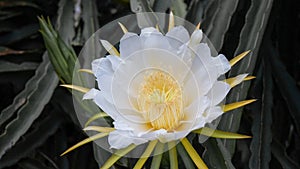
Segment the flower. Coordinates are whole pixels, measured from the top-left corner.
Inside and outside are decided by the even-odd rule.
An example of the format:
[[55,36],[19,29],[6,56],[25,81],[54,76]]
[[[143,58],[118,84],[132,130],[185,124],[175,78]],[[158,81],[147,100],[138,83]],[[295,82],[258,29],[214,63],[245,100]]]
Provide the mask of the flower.
[[111,148],[119,149],[124,148],[132,144],[139,145],[157,139],[163,143],[181,139],[187,135],[192,131],[204,127],[205,124],[213,121],[224,112],[219,104],[226,96],[230,89],[230,85],[223,81],[217,80],[220,76],[228,71],[231,67],[229,62],[223,54],[212,57],[209,46],[205,43],[200,43],[202,36],[202,31],[197,28],[190,38],[187,30],[181,26],[173,27],[165,36],[153,27],[143,28],[140,35],[129,32],[125,33],[120,42],[120,57],[111,55],[92,61],[92,70],[96,77],[100,90],[94,89],[85,94],[84,99],[93,99],[96,104],[114,120],[113,124],[116,130],[109,134],[108,139]]
[[[118,151],[111,156],[102,167],[107,168],[111,167],[116,161],[139,145],[149,143],[142,156],[136,164],[134,168],[141,168],[156,146],[158,142],[173,145],[175,141],[180,141],[198,168],[208,168],[185,136],[192,132],[203,135],[219,138],[229,138],[233,139],[250,138],[248,136],[216,130],[205,127],[205,125],[215,120],[225,112],[238,108],[255,101],[252,99],[224,105],[222,103],[231,88],[246,80],[254,78],[245,74],[223,80],[220,77],[230,70],[232,66],[248,54],[249,50],[228,61],[224,55],[212,56],[210,48],[207,43],[201,42],[203,35],[199,25],[191,35],[183,26],[173,27],[174,23],[170,23],[168,32],[164,35],[157,29],[153,27],[142,28],[140,35],[128,31],[124,26],[120,24],[124,34],[120,41],[119,51],[106,40],[101,40],[101,44],[110,54],[103,58],[97,59],[92,62],[92,70],[83,70],[94,74],[98,83],[98,89],[88,89],[80,86],[68,85],[62,85],[85,93],[83,99],[91,99],[107,114],[101,114],[91,118],[88,122],[106,115],[113,119],[113,127],[89,126],[84,129],[101,132],[82,141],[65,151],[63,155],[88,142],[108,136],[109,147]],[[178,163],[173,161],[178,157],[171,145],[169,154],[173,156],[170,160],[171,166]],[[170,14],[170,21],[174,21],[173,16]]]

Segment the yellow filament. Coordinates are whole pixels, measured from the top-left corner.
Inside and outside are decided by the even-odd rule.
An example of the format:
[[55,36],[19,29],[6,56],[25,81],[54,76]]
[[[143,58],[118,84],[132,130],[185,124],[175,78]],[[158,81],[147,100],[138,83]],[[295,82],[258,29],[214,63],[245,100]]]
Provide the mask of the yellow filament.
[[179,126],[179,121],[183,118],[182,105],[182,94],[180,86],[177,83],[170,75],[161,71],[155,71],[147,75],[139,90],[138,105],[140,110],[143,114],[146,119],[154,129],[165,129],[171,131]]

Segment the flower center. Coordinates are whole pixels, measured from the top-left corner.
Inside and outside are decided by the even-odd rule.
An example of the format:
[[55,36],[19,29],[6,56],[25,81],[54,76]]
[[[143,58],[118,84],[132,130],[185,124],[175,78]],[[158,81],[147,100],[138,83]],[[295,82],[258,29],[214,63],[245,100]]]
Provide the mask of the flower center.
[[141,85],[139,89],[138,104],[140,111],[144,113],[144,117],[151,125],[155,129],[164,129],[168,131],[171,131],[178,127],[180,121],[183,117],[182,104],[182,94],[181,89],[177,82],[168,74],[161,71],[154,71],[145,77],[144,81]]

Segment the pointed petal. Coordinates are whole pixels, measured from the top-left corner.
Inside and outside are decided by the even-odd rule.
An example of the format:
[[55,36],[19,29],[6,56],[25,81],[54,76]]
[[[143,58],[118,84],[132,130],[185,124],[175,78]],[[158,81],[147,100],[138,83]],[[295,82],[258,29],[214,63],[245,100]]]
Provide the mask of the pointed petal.
[[235,65],[235,64],[246,56],[250,51],[249,49],[248,51],[246,51],[233,58],[234,59],[230,60],[230,64],[231,66]]
[[85,72],[91,74],[93,74],[92,70],[88,69],[79,69],[78,72]]
[[251,138],[251,136],[244,135],[236,133],[226,132],[225,131],[210,129],[212,128],[203,127],[203,128],[196,130],[192,131],[195,133],[203,135],[210,137],[218,138],[231,139],[240,139]]
[[94,115],[90,118],[88,120],[85,124],[85,128],[86,127],[92,122],[96,120],[104,117],[108,117],[109,115],[103,112],[99,113],[98,113]]
[[178,169],[178,163],[177,154],[176,145],[175,141],[170,142],[168,143],[169,151],[170,167],[170,168],[174,169]]
[[88,93],[86,92],[90,91],[90,89],[83,87],[74,85],[62,84],[64,85],[60,85],[60,86],[68,88],[74,90],[84,93]]
[[62,156],[75,149],[81,146],[90,142],[104,137],[108,135],[108,133],[101,133],[97,134],[81,141],[65,151],[65,152],[60,155],[61,156]]
[[128,32],[127,28],[121,23],[119,21],[118,23],[122,30],[124,34]]
[[193,50],[195,46],[200,43],[203,37],[203,33],[202,30],[198,29],[197,29],[192,33],[191,38],[189,44],[189,45]]
[[156,146],[153,154],[154,154],[151,164],[151,167],[149,168],[154,169],[159,169],[160,167],[162,157],[164,149],[164,144],[160,142],[158,142],[157,146]]
[[159,140],[154,140],[152,141],[151,141],[147,147],[144,152],[135,165],[133,169],[141,169],[145,163],[148,158],[148,156],[149,158],[156,145],[158,141]]
[[168,31],[170,31],[173,27],[174,29],[175,23],[174,16],[172,10],[169,15],[169,20]]
[[101,43],[106,50],[108,53],[109,51],[109,54],[116,56],[120,56],[120,54],[116,48],[111,44],[107,41],[105,40],[100,40]]
[[242,75],[238,75],[238,76],[226,79],[224,81],[229,84],[231,88],[232,88],[244,81],[248,74],[240,74]]
[[257,77],[253,76],[247,76],[244,80],[244,81],[249,80],[255,79]]
[[238,102],[228,104],[224,105],[223,110],[225,112],[235,109],[236,109],[251,103],[257,100],[255,99],[249,99],[251,100],[246,100]]
[[187,138],[183,138],[181,141],[188,154],[189,154],[191,158],[194,162],[198,168],[203,169],[208,169],[208,168],[202,159],[196,151],[188,140]]
[[121,149],[119,150],[110,157],[101,168],[102,169],[108,169],[116,162],[122,157],[131,151],[136,147],[136,146],[132,144],[127,147],[123,149]]
[[114,131],[115,129],[111,127],[107,127],[95,126],[89,126],[85,128],[82,130],[87,131],[95,131],[103,133],[108,133]]

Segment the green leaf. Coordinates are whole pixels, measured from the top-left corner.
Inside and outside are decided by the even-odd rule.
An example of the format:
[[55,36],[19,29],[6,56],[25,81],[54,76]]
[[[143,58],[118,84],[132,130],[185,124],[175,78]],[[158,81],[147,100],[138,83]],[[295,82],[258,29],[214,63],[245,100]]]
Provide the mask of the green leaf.
[[291,160],[289,156],[287,154],[285,148],[278,142],[279,141],[275,139],[272,143],[272,153],[277,160],[278,160],[281,165],[283,169],[299,169],[300,167],[295,161]]
[[[235,52],[235,55],[251,49],[252,52],[240,62],[232,68],[228,76],[234,76],[238,74],[245,73],[252,73],[254,69],[257,57],[257,55],[269,16],[273,2],[273,0],[268,0],[264,1],[258,0],[253,0],[250,7],[245,19],[245,24],[242,29],[240,35],[240,39],[239,44]],[[219,124],[219,129],[226,131],[237,132],[239,128],[243,109],[238,109],[233,111],[230,113],[224,114]],[[227,102],[231,103],[237,101],[246,99],[250,83],[245,83],[245,82],[237,86],[233,89],[228,96]],[[226,148],[229,149],[231,155],[233,155],[235,148],[236,140],[225,140],[223,141]]]
[[10,166],[14,164],[20,160],[22,158],[28,155],[32,151],[43,144],[47,139],[50,136],[57,130],[61,123],[63,119],[62,116],[55,112],[51,112],[52,114],[42,121],[40,121],[33,131],[23,137],[22,141],[19,142],[2,157],[0,161],[0,168],[2,168]]
[[16,1],[2,0],[0,3],[0,9],[6,8],[19,7],[28,7],[35,8],[41,10],[41,8],[37,5],[34,3],[26,1]]
[[[220,51],[224,41],[225,34],[227,31],[229,27],[231,20],[232,16],[234,13],[238,4],[239,0],[229,0],[231,1],[225,0],[215,0],[217,1],[213,1],[213,2],[209,8],[215,8],[215,10],[212,10],[213,14],[212,16],[208,17],[206,17],[203,23],[203,26],[205,30],[206,35],[210,38],[209,39],[217,51]],[[208,9],[207,12],[211,12]]]
[[0,61],[0,73],[7,72],[25,71],[34,70],[38,67],[39,64],[34,62],[24,62],[20,64],[18,64],[6,61]]
[[44,107],[50,99],[54,90],[58,84],[58,80],[56,75],[48,59],[47,53],[43,55],[43,61],[38,68],[34,77],[31,78],[26,84],[25,89],[21,93],[16,96],[12,105],[3,110],[1,114],[6,119],[12,116],[15,111],[18,110],[16,118],[9,122],[4,131],[0,136],[0,159],[4,154],[5,152],[15,144],[18,140],[29,128],[33,122],[41,113]]
[[[228,154],[228,150],[221,145],[219,147],[218,145],[220,142],[221,141],[217,142],[217,140],[213,138],[209,138],[207,141],[202,144],[204,146],[205,150],[203,154],[205,160],[210,169],[233,169],[235,168],[232,163],[231,161],[231,157],[226,154]],[[222,155],[224,154],[227,155],[226,158]],[[224,153],[221,152],[224,151]]]
[[196,168],[195,167],[194,163],[193,162],[187,153],[182,144],[183,143],[178,143],[177,146],[178,153],[182,160],[185,166],[185,168],[192,169]]
[[300,118],[300,103],[299,105],[300,95],[299,88],[297,87],[297,83],[293,78],[287,71],[283,63],[279,60],[278,51],[273,46],[269,46],[269,52],[271,56],[272,54],[272,59],[269,59],[270,62],[272,67],[272,74],[278,87],[280,92],[284,99],[288,107],[291,116],[294,122],[297,131],[300,132],[300,126],[299,122]]
[[3,35],[1,35],[0,40],[0,45],[6,44],[10,44],[21,40],[26,38],[38,32],[38,28],[39,28],[38,24],[31,24],[19,28],[19,29],[14,30],[11,32],[7,33]]
[[[13,103],[1,112],[1,124],[11,117],[15,114],[15,118],[8,122],[3,132],[0,136],[0,159],[4,154],[4,153],[14,145],[25,132],[29,129],[33,122],[41,113],[44,107],[49,101],[58,83],[58,79],[49,60],[48,55],[45,53],[43,56],[43,62],[39,66],[36,71],[35,75],[25,84],[25,89],[18,94],[14,99]],[[30,34],[38,29],[38,25],[35,24],[24,27],[27,32],[23,32],[23,28],[20,29],[13,35],[16,36],[21,36],[17,38],[19,39],[25,35],[22,34]],[[73,20],[69,18],[61,18],[61,15],[69,11],[64,11],[60,15],[59,13],[57,23],[63,23],[63,27],[71,32],[73,25],[69,22]],[[64,32],[63,39],[67,39],[70,38],[70,34],[68,32]],[[6,39],[2,36],[1,38]]]
[[45,166],[46,165],[41,162],[35,159],[33,159],[29,158],[29,159],[24,160],[19,163],[18,165],[23,169],[53,169],[53,168]]
[[184,1],[185,0],[175,0],[177,1],[172,1],[172,10],[173,10],[175,15],[182,18],[186,18],[185,17],[187,13],[187,6]]
[[256,169],[265,168],[265,169],[269,168],[269,163],[271,159],[271,152],[272,132],[271,128],[272,122],[272,118],[273,96],[272,92],[273,88],[273,80],[271,74],[271,68],[268,62],[270,57],[265,57],[263,61],[264,72],[263,83],[263,87],[262,100],[261,109],[260,113],[256,112],[253,119],[252,130],[253,138],[250,147],[251,152],[251,156],[249,161],[249,165],[250,169]]

